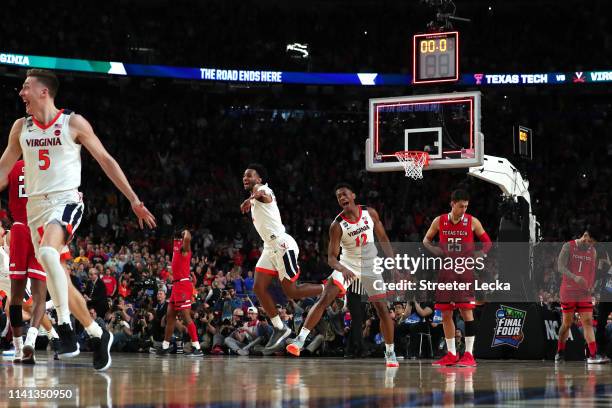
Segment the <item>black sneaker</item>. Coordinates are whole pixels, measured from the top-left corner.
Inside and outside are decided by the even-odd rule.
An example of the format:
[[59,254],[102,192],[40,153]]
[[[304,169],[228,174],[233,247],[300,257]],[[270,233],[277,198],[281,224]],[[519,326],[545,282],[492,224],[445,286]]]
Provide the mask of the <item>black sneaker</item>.
[[265,347],[265,350],[269,351],[274,350],[283,344],[282,342],[291,334],[291,330],[287,327],[283,327],[282,329],[273,328],[273,333]]
[[61,344],[61,342],[59,338],[53,338],[51,341],[51,348],[54,353],[53,357],[55,361],[56,360],[59,360],[58,354]]
[[192,357],[201,357],[204,355],[201,349],[194,349],[189,353],[184,353],[185,356]]
[[565,361],[565,351],[563,350],[559,351],[558,351],[554,359],[555,363],[559,363]]
[[27,365],[34,365],[36,362],[34,355],[34,347],[30,345],[25,345],[22,350],[23,355],[22,356],[21,363]]
[[68,323],[65,323],[58,326],[57,331],[60,338],[60,346],[58,352],[58,357],[60,360],[75,357],[80,354],[80,350],[79,345],[77,341],[75,333]]
[[156,349],[156,355],[161,356],[165,356],[169,354],[170,348],[170,347],[164,349],[163,347]]
[[101,338],[91,337],[90,340],[90,346],[93,352],[93,366],[96,371],[103,371],[109,368],[112,361],[110,351],[114,338],[113,334],[103,329],[103,332]]

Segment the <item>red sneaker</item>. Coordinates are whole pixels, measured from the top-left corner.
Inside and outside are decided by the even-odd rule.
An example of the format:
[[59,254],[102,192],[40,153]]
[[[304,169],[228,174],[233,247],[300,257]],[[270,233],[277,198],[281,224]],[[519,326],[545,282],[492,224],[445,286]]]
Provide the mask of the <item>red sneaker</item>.
[[451,366],[457,364],[458,360],[459,360],[458,356],[449,352],[447,354],[440,359],[432,363],[432,366]]
[[462,357],[461,357],[457,363],[457,366],[462,367],[474,367],[478,366],[472,354],[468,352],[465,352]]
[[294,356],[299,357],[300,355],[300,348],[296,345],[292,343],[293,344],[289,344],[286,348],[286,351],[290,354]]
[[216,355],[223,355],[224,353],[223,348],[219,345],[217,345],[212,349],[211,354]]

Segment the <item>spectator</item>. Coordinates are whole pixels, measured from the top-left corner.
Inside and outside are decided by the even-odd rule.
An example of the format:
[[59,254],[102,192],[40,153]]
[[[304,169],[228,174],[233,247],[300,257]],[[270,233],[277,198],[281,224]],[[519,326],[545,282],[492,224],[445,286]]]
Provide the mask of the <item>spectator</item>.
[[95,309],[98,316],[105,316],[107,309],[107,290],[105,285],[101,279],[99,279],[98,270],[94,268],[90,268],[89,273],[89,279],[86,285],[84,297],[88,304],[88,307]]
[[108,297],[113,297],[115,294],[117,290],[117,282],[115,278],[111,273],[111,269],[107,267],[105,270],[105,274],[102,278],[102,280],[106,288],[106,292]]
[[225,344],[230,351],[240,355],[245,356],[252,352],[261,351],[264,347],[260,347],[258,351],[253,349],[258,345],[265,344],[272,331],[270,326],[266,324],[262,324],[258,317],[258,311],[256,307],[252,306],[248,308],[248,320],[245,322],[229,336],[225,340]]
[[254,281],[253,272],[254,271],[250,270],[247,272],[247,276],[244,280],[244,287],[246,292],[249,297],[253,297],[254,295],[253,289],[254,287]]

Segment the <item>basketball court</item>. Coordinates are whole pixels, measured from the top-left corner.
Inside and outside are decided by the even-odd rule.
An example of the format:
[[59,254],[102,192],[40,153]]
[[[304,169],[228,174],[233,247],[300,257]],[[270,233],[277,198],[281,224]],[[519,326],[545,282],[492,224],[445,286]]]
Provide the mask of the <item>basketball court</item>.
[[113,354],[113,368],[104,374],[92,372],[90,365],[90,356],[86,354],[68,362],[53,361],[50,355],[39,354],[39,362],[34,366],[14,365],[5,359],[0,370],[4,393],[19,387],[50,387],[71,389],[75,395],[72,400],[39,403],[10,402],[5,394],[2,399],[1,406],[117,406],[153,406],[157,405],[222,407],[226,406],[295,407],[386,406],[390,407],[415,406],[533,406],[610,406],[612,402],[612,372],[608,366],[588,366],[582,362],[569,362],[555,366],[551,361],[481,361],[477,368],[437,368],[431,366],[431,360],[401,360],[399,369],[385,369],[382,359],[355,359],[317,358],[307,359],[207,356],[201,359],[193,359],[178,355],[162,358],[148,354]]

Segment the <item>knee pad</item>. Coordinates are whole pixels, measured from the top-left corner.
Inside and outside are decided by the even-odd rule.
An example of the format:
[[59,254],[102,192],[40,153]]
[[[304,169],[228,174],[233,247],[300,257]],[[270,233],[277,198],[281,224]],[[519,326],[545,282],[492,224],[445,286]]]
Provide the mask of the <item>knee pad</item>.
[[23,323],[22,310],[22,306],[20,305],[10,305],[9,308],[9,313],[10,323],[12,327],[21,327],[25,324]]
[[59,262],[59,252],[55,248],[48,246],[44,246],[39,248],[38,255],[39,253],[39,259],[45,268],[47,273],[49,272],[47,265],[48,265],[56,261]]

